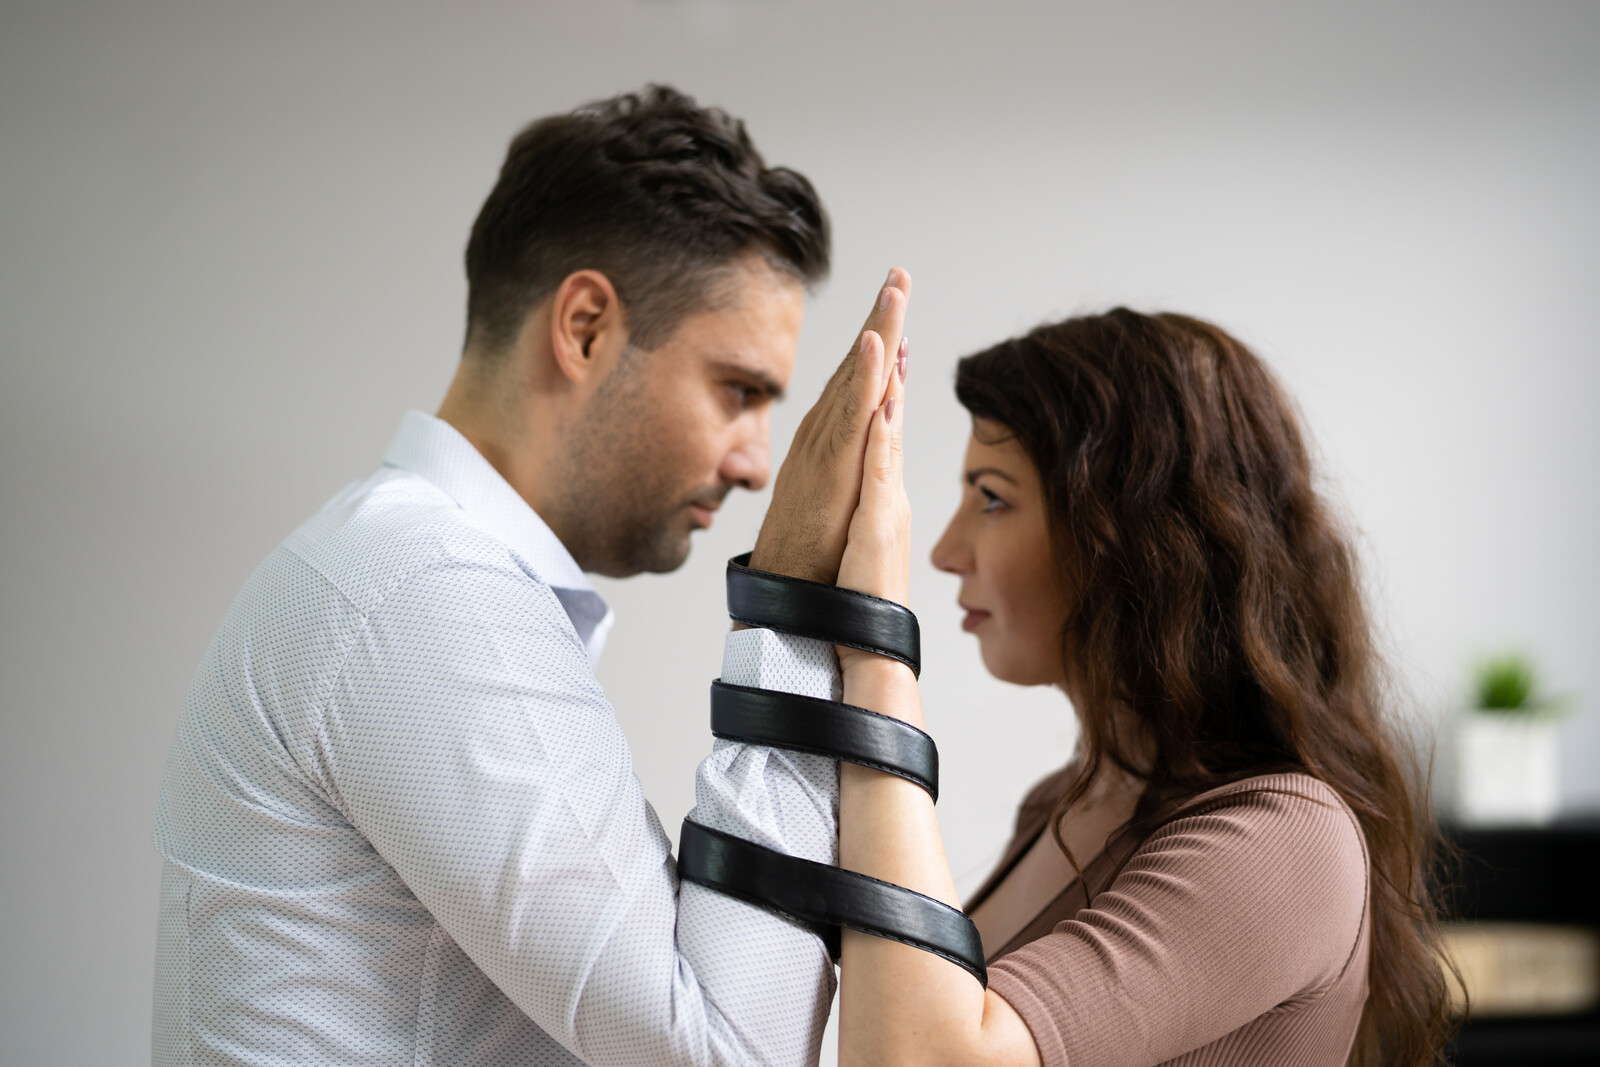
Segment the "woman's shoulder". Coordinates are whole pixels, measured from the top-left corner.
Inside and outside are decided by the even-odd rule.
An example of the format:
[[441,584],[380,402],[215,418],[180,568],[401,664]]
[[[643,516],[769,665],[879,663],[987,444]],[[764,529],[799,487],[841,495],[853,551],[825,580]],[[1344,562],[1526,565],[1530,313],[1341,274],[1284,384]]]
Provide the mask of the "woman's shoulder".
[[1299,897],[1307,903],[1325,907],[1358,923],[1365,910],[1370,867],[1364,837],[1353,810],[1331,786],[1308,774],[1291,772],[1257,776],[1230,783],[1187,800],[1135,849],[1134,856],[1161,856],[1197,872],[1206,868],[1235,883]]
[[1354,814],[1339,794],[1325,782],[1305,772],[1288,771],[1254,776],[1234,781],[1189,798],[1173,806],[1176,816],[1223,807],[1236,807],[1265,813],[1286,810],[1321,810],[1340,814],[1353,828],[1357,827]]
[[1292,938],[1296,957],[1310,972],[1305,976],[1319,986],[1338,979],[1359,955],[1366,936],[1370,871],[1364,837],[1352,811],[1332,787],[1304,773],[1283,773],[1244,779],[1199,795],[1184,804],[1134,849],[1095,906],[1122,898],[1151,907],[1172,896],[1204,903],[1221,927],[1236,931],[1241,923],[1257,931],[1253,936]]
[[1365,864],[1365,842],[1358,820],[1346,801],[1329,784],[1301,771],[1254,776],[1223,785],[1173,805],[1167,817],[1145,843],[1173,830],[1193,832],[1198,828],[1213,828],[1216,832],[1243,833],[1250,839],[1286,838],[1291,840],[1320,842]]

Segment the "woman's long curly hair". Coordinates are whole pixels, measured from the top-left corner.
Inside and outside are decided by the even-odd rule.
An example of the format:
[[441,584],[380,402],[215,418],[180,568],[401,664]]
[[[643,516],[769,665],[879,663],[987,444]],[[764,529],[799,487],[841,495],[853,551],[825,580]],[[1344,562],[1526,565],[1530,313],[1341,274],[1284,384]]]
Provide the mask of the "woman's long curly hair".
[[[1332,787],[1357,816],[1371,861],[1369,995],[1350,1060],[1356,1065],[1434,1064],[1452,1031],[1431,880],[1438,833],[1425,804],[1425,781],[1387,710],[1386,691],[1351,543],[1316,490],[1306,446],[1288,398],[1264,366],[1245,346],[1212,324],[1176,314],[1147,315],[1121,309],[1051,324],[959,361],[956,395],[973,417],[1001,423],[1037,465],[1051,519],[1053,550],[1070,609],[1060,644],[1067,676],[1074,680],[1082,723],[1080,776],[1057,810],[1057,824],[1107,760],[1149,783],[1133,819],[1135,832],[1148,833],[1168,802],[1247,777],[1289,771],[1305,772]],[[1114,707],[1136,712],[1154,761],[1136,760],[1112,727]]]

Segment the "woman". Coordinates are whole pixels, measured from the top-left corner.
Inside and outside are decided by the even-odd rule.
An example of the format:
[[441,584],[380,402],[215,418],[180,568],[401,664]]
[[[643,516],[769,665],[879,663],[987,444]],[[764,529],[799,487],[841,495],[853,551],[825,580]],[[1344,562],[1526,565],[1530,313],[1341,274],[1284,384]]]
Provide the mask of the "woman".
[[[1319,496],[1290,403],[1256,357],[1218,328],[1190,317],[1117,311],[1041,327],[960,362],[956,393],[973,418],[960,506],[933,552],[934,565],[961,578],[960,599],[989,671],[1012,683],[1060,686],[1081,720],[1079,758],[1028,796],[1001,865],[969,907],[990,961],[987,991],[951,962],[894,942],[845,931],[841,983],[841,1062],[848,1064],[1431,1064],[1450,1029],[1426,879],[1431,833],[1385,708],[1353,553]],[[847,763],[841,766],[841,865],[957,903],[928,794],[901,778]],[[901,476],[904,374],[892,377],[866,453],[863,487],[838,584],[906,603],[910,521]],[[916,680],[901,663],[841,647],[845,700],[922,726]]]

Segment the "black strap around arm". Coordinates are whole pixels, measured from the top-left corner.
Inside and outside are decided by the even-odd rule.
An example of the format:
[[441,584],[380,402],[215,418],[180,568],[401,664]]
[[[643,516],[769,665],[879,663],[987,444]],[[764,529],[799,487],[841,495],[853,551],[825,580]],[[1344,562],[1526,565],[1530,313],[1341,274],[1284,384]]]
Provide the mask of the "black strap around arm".
[[[833,958],[839,958],[842,927],[852,929],[929,951],[965,969],[986,986],[983,948],[977,929],[964,913],[928,896],[862,874],[790,856],[685,819],[680,840],[679,871],[682,878],[793,919],[819,933]],[[904,777],[938,797],[938,757],[931,737],[901,721],[850,704],[719,682],[712,685],[712,728],[717,737],[831,756]],[[916,617],[902,605],[861,593],[748,568],[748,554],[729,561],[726,580],[729,615],[741,623],[886,655],[920,672],[920,636]]]
[[734,620],[749,626],[765,628],[874,652],[903,662],[920,675],[920,633],[916,616],[904,606],[879,597],[748,567],[749,553],[730,559],[726,573],[728,612]]
[[830,756],[900,776],[924,788],[935,801],[938,795],[938,752],[929,735],[897,719],[846,703],[716,681],[711,686],[711,729],[717,738]]
[[840,928],[848,928],[931,952],[967,970],[986,988],[987,978],[981,939],[972,921],[960,911],[923,894],[854,872],[781,853],[685,819],[681,831],[678,868],[682,878],[790,918],[816,931],[835,960],[840,956]]

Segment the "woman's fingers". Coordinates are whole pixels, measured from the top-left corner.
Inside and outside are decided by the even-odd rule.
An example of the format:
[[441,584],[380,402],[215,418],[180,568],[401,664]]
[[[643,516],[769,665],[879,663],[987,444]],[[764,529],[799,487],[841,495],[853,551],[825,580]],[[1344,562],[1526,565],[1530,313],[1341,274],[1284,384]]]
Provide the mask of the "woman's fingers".
[[[869,442],[864,470],[866,479],[877,483],[885,491],[903,496],[903,432],[905,413],[905,387],[909,345],[902,339],[900,350],[888,364],[888,372],[883,399],[878,409]],[[876,506],[891,508],[890,501],[875,501]]]
[[890,362],[892,368],[883,402],[874,410],[864,450],[861,492],[839,578],[840,584],[902,603],[908,603],[909,583],[910,512],[903,481],[903,430],[906,411],[904,361],[898,357]]

